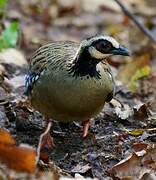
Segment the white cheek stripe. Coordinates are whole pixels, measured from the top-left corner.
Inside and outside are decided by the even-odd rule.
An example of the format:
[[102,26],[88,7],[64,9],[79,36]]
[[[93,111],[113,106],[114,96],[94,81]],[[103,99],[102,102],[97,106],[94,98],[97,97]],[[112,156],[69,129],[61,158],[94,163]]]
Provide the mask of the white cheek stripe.
[[89,47],[89,52],[91,56],[97,59],[102,60],[100,59],[105,59],[107,57],[111,55],[109,54],[104,54],[100,52],[93,47]]

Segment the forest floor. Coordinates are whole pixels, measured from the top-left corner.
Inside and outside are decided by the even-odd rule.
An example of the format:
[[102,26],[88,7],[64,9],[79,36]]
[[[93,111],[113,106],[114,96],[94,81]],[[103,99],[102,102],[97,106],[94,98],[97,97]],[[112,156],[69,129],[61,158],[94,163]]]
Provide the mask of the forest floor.
[[[27,106],[24,95],[24,77],[27,71],[29,60],[32,54],[37,48],[46,43],[58,40],[65,40],[80,41],[84,38],[96,34],[109,34],[115,37],[132,51],[132,56],[127,58],[119,57],[114,57],[109,59],[116,82],[116,92],[113,101],[105,105],[102,111],[96,118],[92,119],[91,127],[89,135],[86,139],[82,139],[82,125],[76,122],[65,124],[55,121],[51,131],[56,147],[49,153],[48,160],[54,163],[56,168],[60,168],[59,173],[56,169],[58,175],[70,177],[79,176],[79,178],[120,179],[129,177],[133,179],[150,178],[155,178],[156,162],[155,158],[156,152],[155,143],[156,139],[156,68],[155,64],[156,58],[155,47],[141,31],[123,14],[114,1],[113,6],[109,4],[98,5],[93,8],[88,4],[80,4],[78,0],[65,6],[60,0],[60,4],[51,4],[50,1],[36,3],[39,1],[22,1],[14,0],[9,3],[5,19],[3,21],[4,26],[17,19],[20,24],[20,34],[16,49],[14,48],[5,50],[0,53],[1,66],[0,67],[0,74],[5,76],[0,88],[0,127],[8,131],[15,139],[18,145],[27,144],[35,149],[37,148],[40,136],[43,131],[43,123],[44,117],[33,109]],[[156,32],[156,16],[151,4],[145,5],[140,8],[139,0],[135,7],[135,11],[139,13],[140,20],[154,33]],[[12,177],[17,180],[20,177],[25,178],[41,178],[41,174],[21,175],[18,177],[18,173],[10,175],[10,171],[3,173],[4,166],[0,168],[0,175],[4,177]],[[41,162],[40,169],[45,172],[53,172],[53,169],[48,168],[48,161],[47,165]],[[42,173],[42,177],[51,179],[49,175]],[[143,14],[142,8],[147,14]],[[152,14],[148,14],[149,8]]]

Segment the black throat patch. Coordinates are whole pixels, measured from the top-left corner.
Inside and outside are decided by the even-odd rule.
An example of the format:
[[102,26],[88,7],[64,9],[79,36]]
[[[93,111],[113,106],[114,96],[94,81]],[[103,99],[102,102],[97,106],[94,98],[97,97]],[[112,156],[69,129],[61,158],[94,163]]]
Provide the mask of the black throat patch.
[[99,62],[99,60],[92,57],[90,55],[87,49],[84,49],[82,53],[74,60],[73,65],[70,66],[69,71],[70,74],[73,74],[74,77],[82,77],[87,76],[88,78],[88,76],[92,78],[101,79],[101,75],[100,74],[97,70],[96,67]]

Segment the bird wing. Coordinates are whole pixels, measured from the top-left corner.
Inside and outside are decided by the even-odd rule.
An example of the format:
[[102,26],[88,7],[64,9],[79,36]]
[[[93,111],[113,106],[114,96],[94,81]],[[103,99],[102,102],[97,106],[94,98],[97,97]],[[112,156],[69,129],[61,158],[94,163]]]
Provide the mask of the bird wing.
[[29,96],[30,95],[34,84],[39,78],[42,72],[46,70],[49,64],[52,63],[54,64],[54,68],[56,65],[56,67],[60,65],[63,61],[66,62],[72,59],[73,58],[72,55],[74,55],[78,49],[79,45],[78,43],[67,41],[66,42],[62,41],[63,42],[56,42],[45,45],[39,48],[34,54],[31,59],[31,62],[29,68],[28,74],[26,75],[25,82],[25,95]]

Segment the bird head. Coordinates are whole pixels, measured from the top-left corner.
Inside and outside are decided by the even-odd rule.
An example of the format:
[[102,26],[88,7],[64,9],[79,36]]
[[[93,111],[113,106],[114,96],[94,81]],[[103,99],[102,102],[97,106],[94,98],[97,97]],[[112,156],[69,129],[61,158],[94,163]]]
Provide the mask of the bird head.
[[83,52],[84,49],[87,50],[91,57],[97,60],[101,60],[105,59],[110,56],[115,55],[129,56],[130,54],[129,50],[125,47],[119,44],[113,37],[107,36],[96,36],[89,38],[81,42],[80,46],[80,50],[82,50]]

